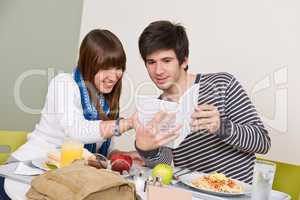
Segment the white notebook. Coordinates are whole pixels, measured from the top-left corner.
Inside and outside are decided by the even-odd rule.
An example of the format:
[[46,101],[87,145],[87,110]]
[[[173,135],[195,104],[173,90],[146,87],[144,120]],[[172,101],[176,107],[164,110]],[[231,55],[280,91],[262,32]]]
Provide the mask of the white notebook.
[[173,128],[176,123],[183,125],[178,138],[172,142],[166,145],[167,146],[173,148],[177,148],[190,132],[191,115],[194,111],[198,103],[199,89],[199,84],[195,84],[188,89],[180,99],[179,103],[161,100],[156,97],[152,96],[138,96],[136,100],[136,106],[138,113],[138,117],[140,122],[145,125],[153,118],[156,113],[161,111],[171,113],[176,113],[176,118],[170,123],[163,127],[161,131],[164,131],[169,128]]

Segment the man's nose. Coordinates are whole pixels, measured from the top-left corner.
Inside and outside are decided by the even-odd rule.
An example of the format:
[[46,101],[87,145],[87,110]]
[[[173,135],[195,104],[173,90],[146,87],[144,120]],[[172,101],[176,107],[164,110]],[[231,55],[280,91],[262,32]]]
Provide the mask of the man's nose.
[[155,73],[158,74],[162,74],[164,71],[163,67],[161,63],[157,63],[155,69]]

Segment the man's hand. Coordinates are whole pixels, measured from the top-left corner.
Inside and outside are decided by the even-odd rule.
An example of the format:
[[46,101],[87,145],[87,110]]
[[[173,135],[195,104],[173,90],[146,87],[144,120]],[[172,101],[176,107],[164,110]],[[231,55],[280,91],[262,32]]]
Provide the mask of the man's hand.
[[206,130],[210,133],[215,133],[219,130],[220,126],[220,115],[218,110],[216,106],[204,104],[205,105],[198,105],[195,110],[191,117],[192,117],[191,126],[191,130],[194,132],[201,130]]
[[170,121],[174,120],[175,115],[173,114],[169,114],[162,112],[160,112],[155,114],[154,118],[145,126],[142,125],[139,121],[137,115],[135,115],[134,122],[134,126],[136,133],[136,146],[140,149],[144,151],[147,151],[156,149],[176,139],[179,135],[181,127],[181,125],[177,125],[174,127],[167,130],[168,131],[161,132],[160,127],[165,127],[166,124]]
[[126,152],[125,155],[129,155],[133,160],[134,163],[140,166],[145,166],[145,162],[144,161],[139,154],[135,151],[129,151],[131,152]]

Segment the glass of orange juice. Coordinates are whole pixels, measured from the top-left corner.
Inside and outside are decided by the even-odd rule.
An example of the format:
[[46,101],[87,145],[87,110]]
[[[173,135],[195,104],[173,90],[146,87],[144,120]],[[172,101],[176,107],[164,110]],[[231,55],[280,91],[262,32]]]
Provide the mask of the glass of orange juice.
[[73,161],[77,159],[81,159],[82,158],[83,150],[83,144],[80,142],[75,140],[69,139],[67,140],[65,140],[61,147],[61,155],[60,166],[63,167],[67,166],[73,162]]

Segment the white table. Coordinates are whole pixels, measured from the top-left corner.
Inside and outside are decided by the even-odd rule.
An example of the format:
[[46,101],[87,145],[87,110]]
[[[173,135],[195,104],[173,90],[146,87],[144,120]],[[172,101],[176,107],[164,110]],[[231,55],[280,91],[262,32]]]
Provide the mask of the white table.
[[30,186],[29,184],[22,183],[14,180],[12,179],[6,178],[5,180],[4,187],[5,191],[9,197],[13,200],[25,200],[26,198],[25,193],[29,190]]
[[[29,184],[22,183],[12,179],[6,178],[5,180],[4,187],[7,194],[12,200],[26,200],[26,196],[25,195],[28,190],[29,190],[30,186]],[[276,191],[273,190],[271,195],[271,199],[282,200],[288,200],[290,199],[286,194]],[[204,198],[197,197],[193,195],[193,200],[204,200],[208,199],[213,200],[221,200],[222,198],[217,197],[213,198],[209,197],[208,198],[202,197]],[[241,198],[236,199],[238,200],[248,200],[251,198],[249,197],[243,197]],[[145,195],[140,191],[138,191],[138,194],[143,197]],[[202,195],[205,196],[205,194]]]

